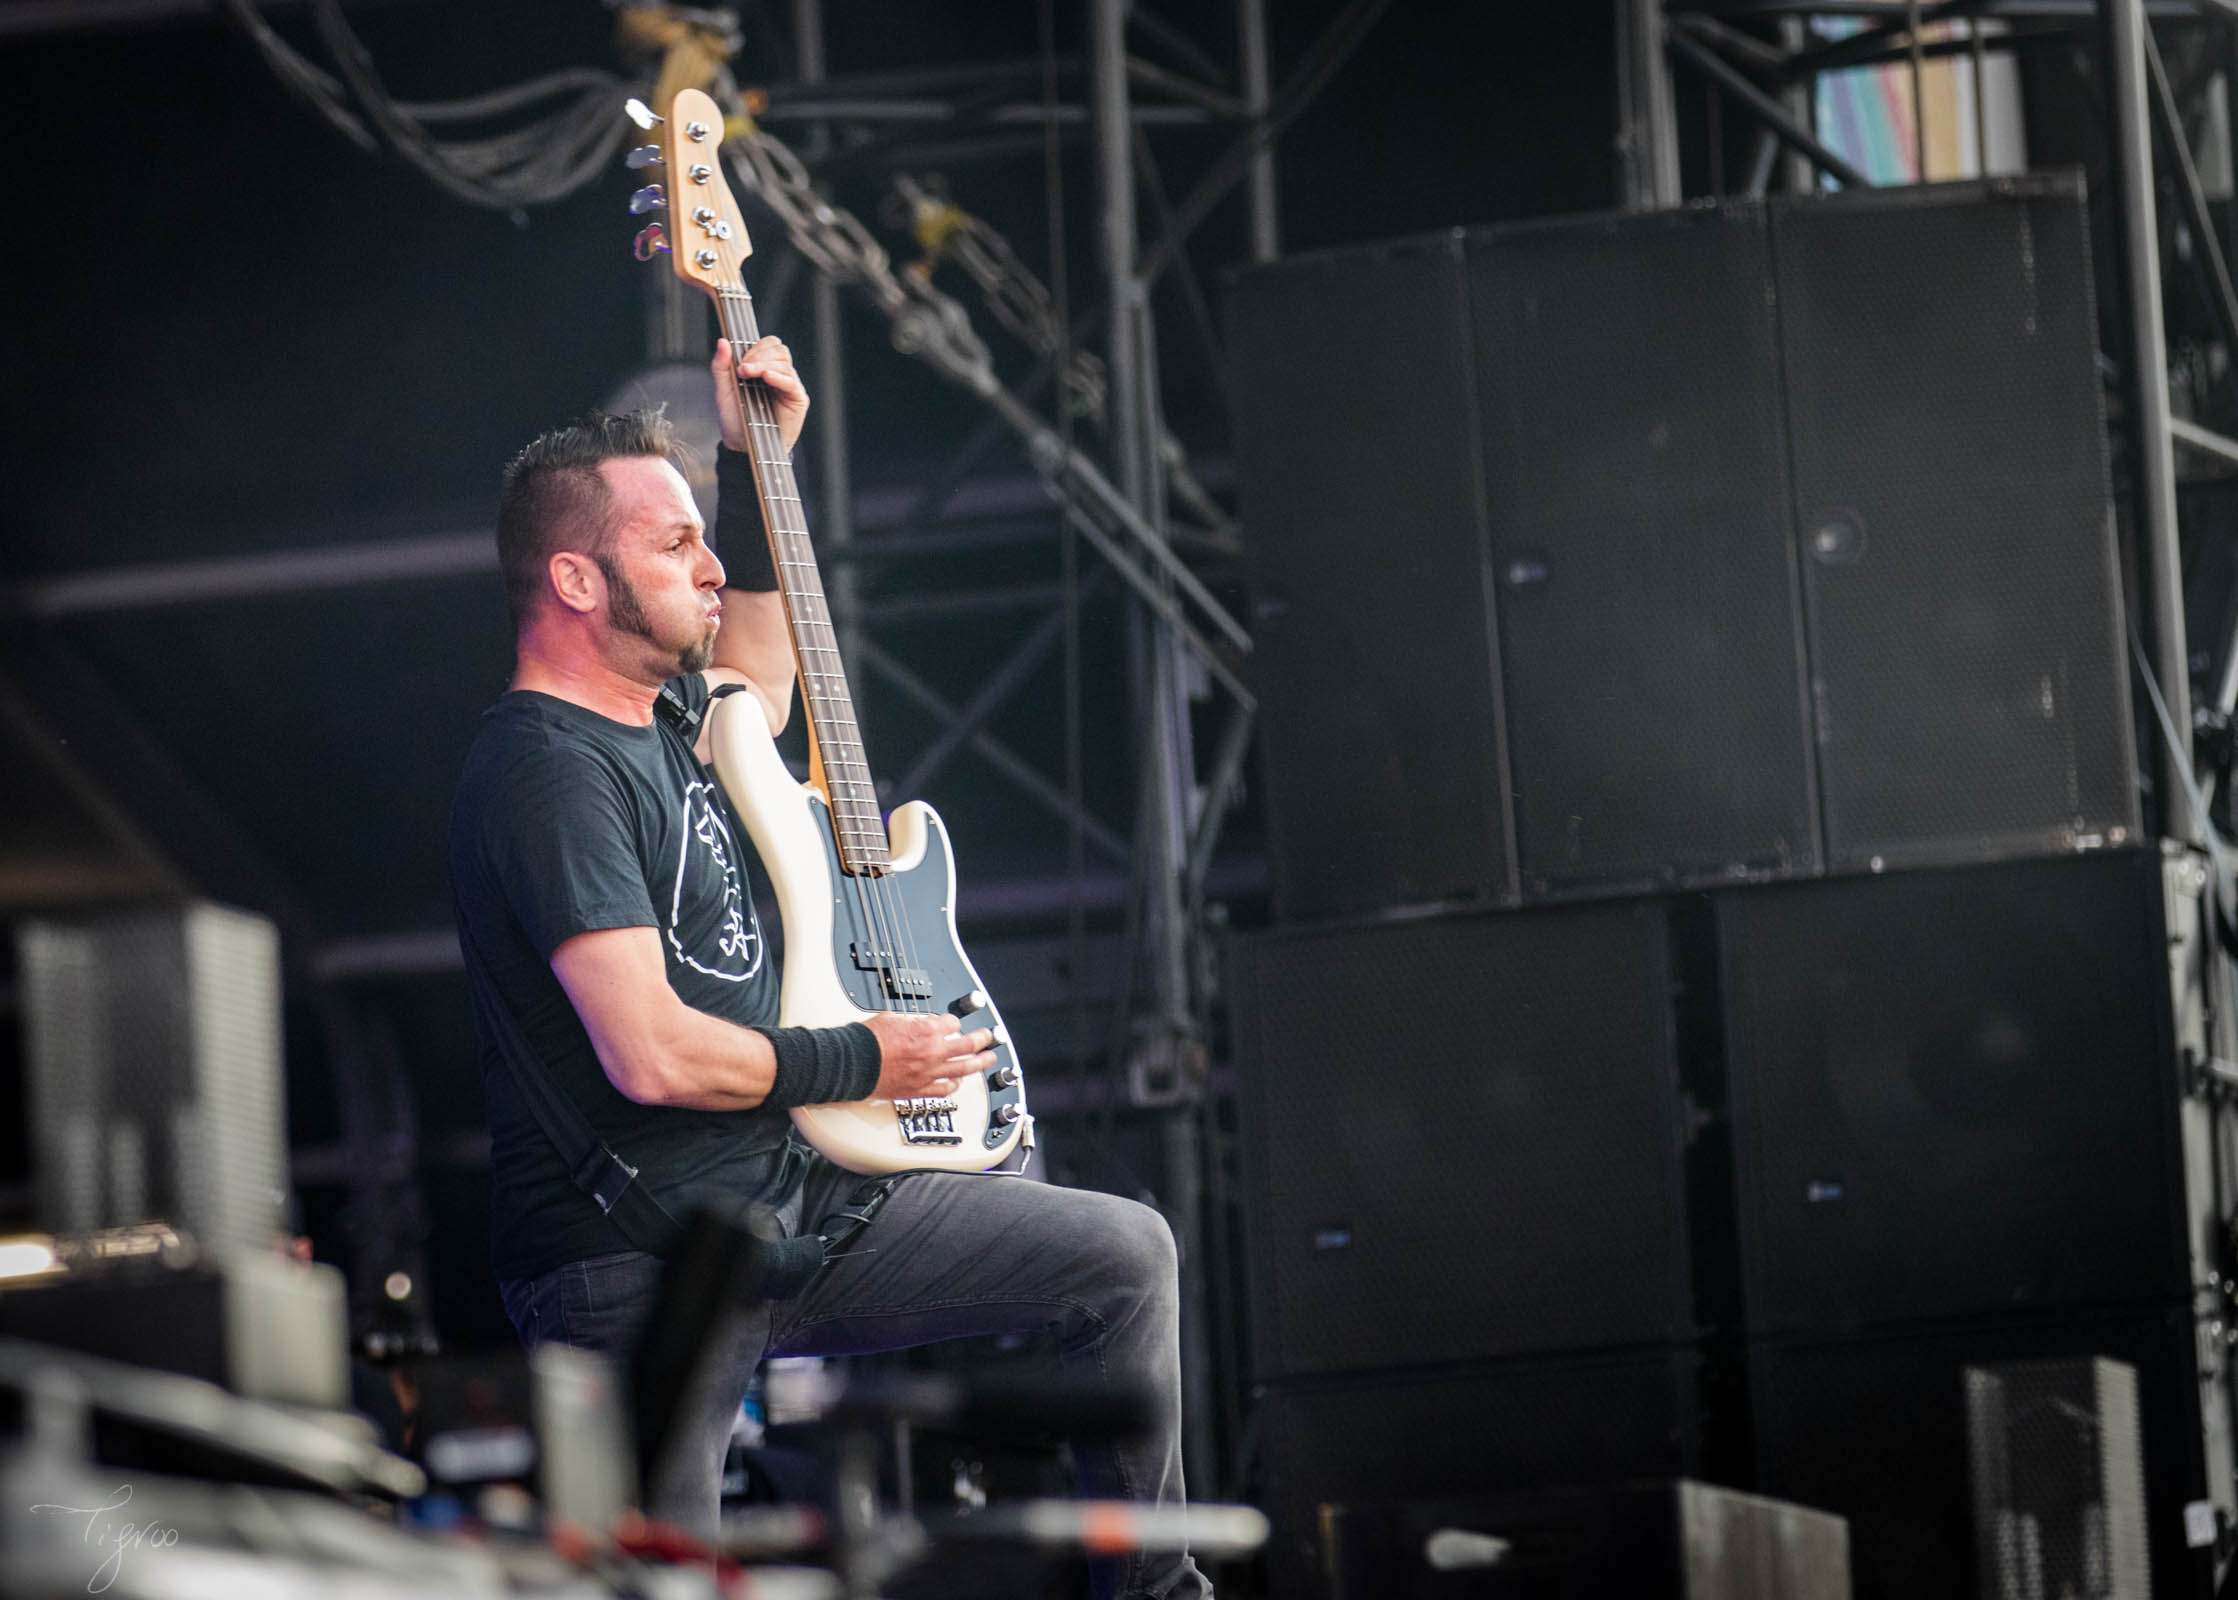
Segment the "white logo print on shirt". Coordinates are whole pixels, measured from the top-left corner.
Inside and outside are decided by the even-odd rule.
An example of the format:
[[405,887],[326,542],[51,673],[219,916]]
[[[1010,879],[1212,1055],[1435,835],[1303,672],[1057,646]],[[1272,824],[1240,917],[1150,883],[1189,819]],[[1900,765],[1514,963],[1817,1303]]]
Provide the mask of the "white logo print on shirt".
[[[667,936],[678,960],[704,974],[728,981],[743,981],[756,975],[762,962],[762,945],[757,921],[744,896],[734,837],[725,821],[713,785],[696,781],[689,783],[684,793],[681,838]],[[724,878],[724,909],[717,937],[717,951],[703,960],[684,948],[680,932],[681,896],[695,844],[710,856]]]

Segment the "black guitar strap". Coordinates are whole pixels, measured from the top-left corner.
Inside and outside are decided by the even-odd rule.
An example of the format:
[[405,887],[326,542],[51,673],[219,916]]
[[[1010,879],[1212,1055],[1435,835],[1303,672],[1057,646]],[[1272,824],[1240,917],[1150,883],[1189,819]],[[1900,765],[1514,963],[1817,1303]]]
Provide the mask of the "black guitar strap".
[[704,707],[698,711],[692,710],[676,685],[675,679],[663,684],[656,697],[654,707],[659,718],[682,737],[688,747],[695,743],[699,726],[704,717]]
[[622,1159],[601,1138],[581,1110],[551,1076],[500,999],[491,994],[480,1010],[503,1037],[498,1053],[514,1085],[550,1144],[568,1167],[573,1183],[596,1203],[632,1247],[663,1258],[671,1253],[683,1234],[682,1224],[647,1190],[635,1182],[640,1169]]
[[[602,1139],[581,1110],[543,1067],[525,1065],[535,1057],[513,1019],[493,997],[486,1009],[512,1048],[499,1050],[514,1083],[548,1141],[567,1165],[575,1186],[594,1202],[633,1248],[666,1259],[683,1238],[684,1226],[638,1179],[640,1169],[622,1158]],[[815,1233],[772,1241],[766,1248],[766,1270],[759,1292],[766,1299],[788,1299],[803,1290],[825,1263],[826,1240]]]
[[745,684],[728,683],[712,686],[702,707],[694,712],[676,685],[676,680],[671,680],[662,686],[656,697],[654,709],[661,720],[682,737],[688,749],[695,745],[700,726],[715,701],[729,695],[745,692]]

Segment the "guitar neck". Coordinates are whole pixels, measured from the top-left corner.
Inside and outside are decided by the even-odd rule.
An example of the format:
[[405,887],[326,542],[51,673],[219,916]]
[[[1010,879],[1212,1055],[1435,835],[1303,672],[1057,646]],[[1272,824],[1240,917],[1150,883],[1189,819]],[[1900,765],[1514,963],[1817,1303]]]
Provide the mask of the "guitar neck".
[[[794,650],[811,745],[812,775],[828,796],[842,866],[849,874],[884,873],[889,864],[887,836],[873,786],[791,462],[782,441],[769,392],[759,380],[743,380],[739,386],[748,426],[748,453]],[[759,339],[750,297],[742,287],[724,287],[714,294],[724,334],[736,353]]]

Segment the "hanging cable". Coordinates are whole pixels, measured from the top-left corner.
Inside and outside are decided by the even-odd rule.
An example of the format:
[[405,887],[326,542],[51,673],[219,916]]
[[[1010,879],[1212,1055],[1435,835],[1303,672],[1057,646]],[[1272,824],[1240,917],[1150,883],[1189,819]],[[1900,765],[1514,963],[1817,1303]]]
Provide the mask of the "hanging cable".
[[[604,175],[630,130],[614,113],[615,103],[633,87],[613,73],[586,67],[562,69],[525,82],[450,101],[400,102],[388,92],[367,49],[343,16],[338,0],[310,0],[311,21],[340,74],[326,70],[289,44],[265,20],[253,0],[217,0],[221,10],[248,38],[285,89],[363,151],[394,154],[456,199],[508,212],[556,201]],[[521,126],[478,137],[438,134],[431,130],[501,118],[557,101],[557,107]]]

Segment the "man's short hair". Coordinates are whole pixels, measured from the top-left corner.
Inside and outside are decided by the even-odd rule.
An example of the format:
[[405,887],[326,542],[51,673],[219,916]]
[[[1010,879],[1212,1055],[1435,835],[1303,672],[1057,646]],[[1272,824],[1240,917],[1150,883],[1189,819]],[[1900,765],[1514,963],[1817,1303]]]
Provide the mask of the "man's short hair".
[[660,457],[688,473],[689,463],[662,406],[618,414],[594,410],[575,421],[543,433],[519,453],[505,469],[497,520],[498,552],[510,615],[516,634],[530,616],[546,583],[549,559],[561,551],[575,551],[602,561],[611,555],[613,531],[610,525],[611,492],[598,467],[606,460],[635,456]]

